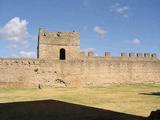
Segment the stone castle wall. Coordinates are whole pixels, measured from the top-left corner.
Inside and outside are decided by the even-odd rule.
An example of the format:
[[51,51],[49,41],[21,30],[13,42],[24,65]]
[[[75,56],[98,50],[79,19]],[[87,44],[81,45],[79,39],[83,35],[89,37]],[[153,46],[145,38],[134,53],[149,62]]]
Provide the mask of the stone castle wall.
[[[145,83],[149,82],[160,83],[160,61],[157,59],[156,54],[153,54],[145,53],[146,54],[138,53],[136,55],[133,53],[126,54],[128,53],[123,53],[118,57],[113,57],[110,52],[105,52],[105,56],[94,56],[94,52],[88,52],[88,56],[84,52],[80,52],[80,36],[78,32],[47,32],[40,28],[38,39],[37,54],[37,59],[19,59],[13,58],[9,59],[0,58],[0,87],[57,87],[61,86],[66,87],[83,86],[81,87],[96,86],[104,86],[111,83]],[[63,48],[63,54],[60,52]],[[61,55],[63,55],[63,61]]]
[[69,87],[75,87],[80,86],[84,87],[93,86],[104,86],[111,83],[149,83],[147,82],[156,83],[160,83],[160,61],[156,59],[151,59],[153,60],[147,59],[143,60],[131,59],[114,58],[98,57],[86,57],[85,59],[75,60],[53,60],[31,59],[0,59],[0,87],[40,87],[38,86],[45,87],[60,87],[60,86],[64,87],[68,86]]

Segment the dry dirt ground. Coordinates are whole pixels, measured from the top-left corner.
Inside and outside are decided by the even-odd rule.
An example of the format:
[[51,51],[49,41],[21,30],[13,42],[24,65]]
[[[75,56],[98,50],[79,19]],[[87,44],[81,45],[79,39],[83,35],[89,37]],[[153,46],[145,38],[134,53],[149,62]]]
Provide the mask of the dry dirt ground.
[[8,89],[0,88],[0,120],[142,120],[149,115],[152,110],[160,109],[160,84],[147,84],[121,85],[113,84],[108,86],[104,88],[99,87],[95,88],[53,88],[31,89],[16,89],[12,88]]

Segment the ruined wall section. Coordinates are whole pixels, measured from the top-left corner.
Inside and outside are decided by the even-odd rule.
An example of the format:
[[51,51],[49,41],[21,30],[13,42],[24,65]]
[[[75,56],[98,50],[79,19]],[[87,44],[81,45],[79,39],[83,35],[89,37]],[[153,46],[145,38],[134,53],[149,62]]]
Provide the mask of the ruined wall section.
[[68,60],[73,59],[77,59],[79,58],[80,50],[80,36],[78,32],[47,32],[43,31],[39,33],[39,45],[38,49],[39,58],[42,59],[57,59],[57,61],[60,57],[60,49],[63,48],[65,49],[66,53],[66,59]]

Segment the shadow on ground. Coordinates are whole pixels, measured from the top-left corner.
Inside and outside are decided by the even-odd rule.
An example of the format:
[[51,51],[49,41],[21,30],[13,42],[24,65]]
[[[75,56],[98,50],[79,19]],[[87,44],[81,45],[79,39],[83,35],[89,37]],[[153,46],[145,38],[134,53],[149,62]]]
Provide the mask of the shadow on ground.
[[21,102],[7,103],[0,103],[0,120],[145,120],[145,118],[144,117],[132,115],[124,113],[116,112],[108,110],[100,109],[86,106],[75,104],[65,102],[54,100],[42,100],[40,101]]
[[148,93],[141,93],[139,94],[146,95],[153,95],[160,96],[160,92],[150,92]]

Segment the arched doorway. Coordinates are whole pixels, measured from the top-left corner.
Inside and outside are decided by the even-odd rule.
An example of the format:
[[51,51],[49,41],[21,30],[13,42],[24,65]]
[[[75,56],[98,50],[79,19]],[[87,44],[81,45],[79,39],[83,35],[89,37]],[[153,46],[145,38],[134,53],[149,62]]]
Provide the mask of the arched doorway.
[[65,56],[66,58],[65,54],[65,50],[66,49],[62,48],[60,50],[60,60],[65,60]]

